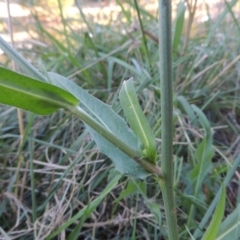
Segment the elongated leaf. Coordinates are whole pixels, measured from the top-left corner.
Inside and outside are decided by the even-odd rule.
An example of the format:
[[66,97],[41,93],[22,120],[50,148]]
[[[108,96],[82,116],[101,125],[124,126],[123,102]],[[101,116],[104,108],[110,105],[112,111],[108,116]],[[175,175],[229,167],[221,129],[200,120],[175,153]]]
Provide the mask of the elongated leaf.
[[211,160],[213,156],[213,154],[212,150],[208,144],[206,138],[203,139],[203,140],[198,146],[195,152],[195,156],[197,161],[197,164],[192,171],[190,175],[190,176],[192,180],[195,184],[194,196],[198,198],[200,201],[201,191],[201,187],[206,176],[210,171],[212,169],[212,165]]
[[[212,169],[212,164],[211,160],[213,156],[212,143],[212,136],[209,122],[203,112],[197,107],[193,105],[192,106],[193,109],[196,114],[196,116],[200,123],[203,127],[205,131],[205,136],[202,141],[198,146],[195,152],[195,156],[197,164],[196,165],[193,169],[190,174],[191,181],[193,185],[193,196],[201,202],[204,203],[204,196],[202,191],[202,185],[208,172]],[[191,220],[190,219],[194,218],[195,212],[195,205],[191,205],[189,215],[189,222],[188,220],[187,226],[190,230],[192,224],[193,224]]]
[[220,227],[216,240],[230,240],[228,239],[236,240],[240,238],[240,204],[238,204],[237,208],[224,220]]
[[155,164],[156,162],[157,155],[156,146],[156,142],[154,136],[154,135],[146,118],[142,110],[138,101],[136,93],[134,87],[133,79],[131,77],[128,81],[124,81],[121,89],[119,95],[121,104],[124,111],[124,114],[129,124],[143,146],[143,155],[150,161]]
[[226,194],[226,190],[224,186],[223,185],[222,190],[221,196],[220,198],[217,206],[213,216],[210,224],[202,239],[203,240],[211,240],[215,239],[219,229],[224,213],[225,205]]
[[200,193],[202,184],[206,176],[212,167],[212,165],[211,160],[213,156],[212,143],[212,135],[209,122],[203,112],[197,107],[193,105],[192,106],[192,107],[196,114],[199,120],[199,121],[204,128],[205,132],[205,136],[201,143],[198,146],[196,150],[195,155],[197,162],[197,164],[192,171],[190,175],[192,179],[192,181],[196,183],[195,184],[194,196],[198,198]]
[[[80,107],[88,113],[95,119],[113,133],[120,139],[127,144],[132,148],[139,151],[138,141],[135,135],[124,120],[120,116],[114,112],[110,106],[102,102],[98,99],[89,94],[83,89],[74,83],[70,81],[66,78],[55,73],[48,73],[51,79],[54,84],[72,93],[76,97],[80,100]],[[115,169],[121,173],[137,178],[144,179],[150,174],[142,168],[142,167],[120,150],[87,125],[86,126],[97,145],[100,151],[106,155],[112,160],[115,165]]]
[[184,96],[178,96],[177,99],[179,104],[181,108],[188,116],[191,121],[191,124],[197,127],[199,127],[199,124],[197,120],[196,113],[195,115],[194,111],[191,106],[187,100]]
[[181,37],[184,23],[185,8],[186,10],[185,4],[184,2],[180,2],[178,5],[177,10],[177,16],[175,22],[175,28],[173,40],[173,59],[175,60],[177,53],[180,42]]
[[39,81],[17,73],[4,68],[0,67],[0,103],[6,104],[12,106],[20,108],[42,115],[46,115],[52,113],[58,109],[63,107],[74,106],[78,105],[78,99],[68,92],[56,86],[45,83]]

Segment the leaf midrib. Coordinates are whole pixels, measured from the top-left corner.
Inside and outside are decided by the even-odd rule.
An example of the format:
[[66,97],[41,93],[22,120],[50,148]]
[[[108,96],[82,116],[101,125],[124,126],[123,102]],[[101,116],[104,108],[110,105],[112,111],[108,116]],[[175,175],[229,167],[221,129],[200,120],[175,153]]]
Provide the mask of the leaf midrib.
[[[22,95],[26,95],[37,98],[37,99],[42,101],[51,103],[51,104],[64,107],[69,105],[65,102],[65,103],[55,100],[53,99],[55,98],[50,98],[47,94],[43,96],[44,95],[40,94],[38,89],[31,89],[31,91],[26,91],[28,90],[24,87],[20,86],[20,88],[15,88],[15,87],[8,84],[6,83],[8,82],[2,82],[1,80],[0,85],[4,87],[12,90],[24,94]],[[60,95],[59,98],[61,98]],[[62,100],[64,100],[63,98]]]

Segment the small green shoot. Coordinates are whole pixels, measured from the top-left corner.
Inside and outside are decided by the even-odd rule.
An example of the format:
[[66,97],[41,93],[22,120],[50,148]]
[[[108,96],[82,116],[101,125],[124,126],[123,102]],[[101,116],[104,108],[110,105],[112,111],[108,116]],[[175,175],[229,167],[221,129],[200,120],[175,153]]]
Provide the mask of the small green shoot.
[[121,89],[119,95],[120,101],[127,121],[138,138],[142,146],[142,153],[144,158],[153,164],[156,164],[157,155],[157,151],[155,137],[143,112],[138,101],[136,93],[134,87],[133,79],[131,77],[128,81],[124,81]]

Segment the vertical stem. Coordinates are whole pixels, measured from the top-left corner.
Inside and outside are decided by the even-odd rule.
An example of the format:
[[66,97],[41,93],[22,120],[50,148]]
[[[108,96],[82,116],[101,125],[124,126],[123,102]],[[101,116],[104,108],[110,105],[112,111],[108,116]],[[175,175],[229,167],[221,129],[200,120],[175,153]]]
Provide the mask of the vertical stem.
[[163,178],[158,181],[161,187],[162,191],[165,209],[168,228],[168,236],[170,240],[178,240],[178,229],[176,216],[175,203],[175,199],[173,187],[174,175],[172,151],[173,131],[173,111],[172,88],[172,54],[171,19],[171,0],[159,0],[159,41],[160,73],[161,95],[161,106],[162,128],[162,160],[161,165]]

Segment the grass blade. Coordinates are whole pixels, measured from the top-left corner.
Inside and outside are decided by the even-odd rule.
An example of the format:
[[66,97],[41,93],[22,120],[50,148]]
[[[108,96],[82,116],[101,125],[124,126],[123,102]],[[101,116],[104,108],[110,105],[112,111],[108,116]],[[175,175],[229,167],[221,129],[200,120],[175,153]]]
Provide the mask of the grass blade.
[[27,61],[13,48],[8,44],[0,37],[0,48],[12,59],[20,66],[22,70],[23,70],[27,73],[34,78],[35,78],[42,81],[47,82],[47,79],[35,68]]
[[178,5],[177,11],[177,15],[176,19],[175,28],[173,39],[173,60],[175,60],[180,42],[183,29],[184,23],[185,9],[185,4],[184,2],[180,2]]
[[220,198],[214,214],[211,222],[209,226],[202,239],[203,240],[210,240],[215,239],[221,223],[222,218],[223,218],[225,207],[226,194],[226,190],[224,186],[222,186],[222,190]]
[[235,239],[239,239],[240,235],[240,204],[238,204],[238,206],[224,221],[221,225],[216,240],[224,240]]

